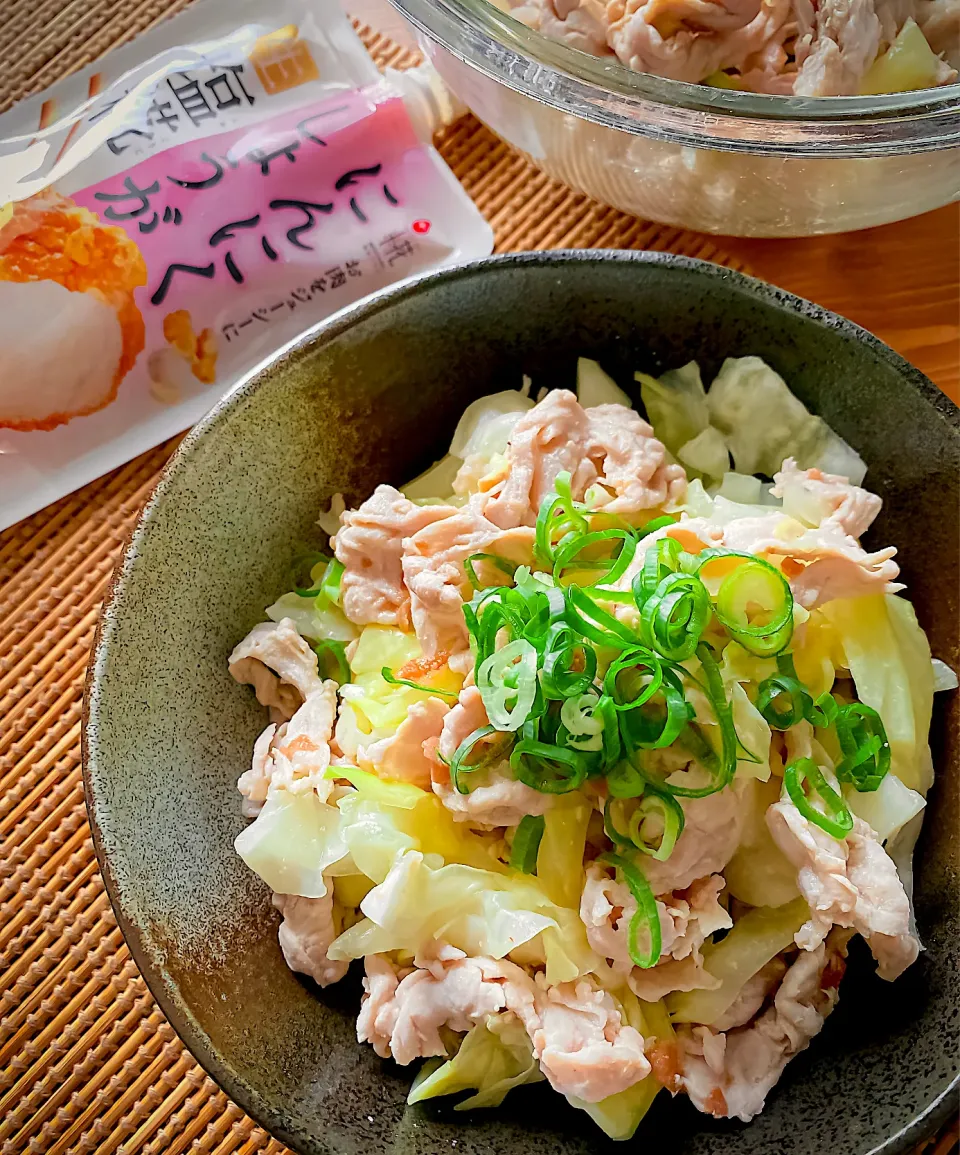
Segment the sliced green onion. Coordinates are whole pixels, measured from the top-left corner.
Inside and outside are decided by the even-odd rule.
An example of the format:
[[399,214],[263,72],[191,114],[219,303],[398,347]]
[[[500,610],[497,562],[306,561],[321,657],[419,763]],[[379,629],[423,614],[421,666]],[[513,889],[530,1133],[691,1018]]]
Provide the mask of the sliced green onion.
[[596,709],[599,703],[599,696],[594,690],[574,697],[567,698],[561,703],[560,718],[569,735],[566,745],[578,750],[591,752],[601,750],[603,746],[603,718],[597,715]]
[[566,607],[566,620],[585,637],[596,644],[622,649],[626,646],[637,646],[638,639],[629,628],[594,602],[588,594],[574,585],[565,589]]
[[556,548],[565,544],[572,536],[586,533],[589,527],[585,515],[586,507],[573,500],[571,489],[571,476],[567,471],[557,475],[554,485],[554,493],[543,500],[539,511],[535,528],[535,555],[542,564],[552,567]]
[[[659,960],[662,948],[662,935],[657,904],[647,879],[635,865],[623,856],[614,854],[605,854],[601,859],[611,865],[623,876],[637,905],[637,911],[632,917],[628,926],[627,943],[631,959],[636,966],[645,969],[655,966]],[[647,931],[648,945],[646,952],[640,950],[637,940],[642,930]]]
[[[591,584],[579,587],[607,600],[629,600],[629,592],[602,588],[610,586],[623,576],[633,559],[637,546],[637,538],[632,530],[610,528],[569,537],[555,552],[553,575],[555,580],[559,582],[564,570],[571,568],[595,571],[601,571],[601,575]],[[619,552],[614,558],[577,561],[578,555],[586,548],[607,540],[623,542]]]
[[586,779],[587,766],[585,756],[575,750],[528,738],[521,738],[514,747],[510,757],[510,765],[521,782],[542,793],[561,794],[578,789]]
[[484,660],[477,671],[476,683],[491,723],[497,730],[508,732],[518,730],[530,713],[537,694],[537,651],[531,643],[522,638],[517,638]]
[[[308,583],[313,584],[314,580],[311,572],[320,564],[327,566],[333,560],[331,556],[318,551],[308,551],[292,559],[289,574],[289,584],[293,587],[308,588]],[[304,574],[309,581],[300,581]]]
[[475,564],[480,561],[486,562],[498,569],[512,579],[518,567],[515,563],[492,553],[479,552],[466,559],[463,564],[469,580],[475,590],[480,590],[486,588],[479,579],[476,572]]
[[877,790],[891,767],[891,751],[884,725],[877,711],[863,703],[856,702],[839,707],[835,721],[837,734],[843,756],[835,771],[840,782],[850,782],[859,792],[871,792]]
[[[606,780],[609,793],[611,797],[621,799],[639,798],[650,784],[650,779],[643,770],[633,763],[624,759],[619,762],[608,772]],[[613,835],[608,835],[613,840]]]
[[[548,627],[543,643],[544,651],[541,681],[543,693],[548,699],[559,700],[581,695],[589,690],[593,683],[597,668],[597,652],[574,632],[565,622],[554,622]],[[579,663],[582,669],[574,669],[575,663]]]
[[407,679],[399,678],[387,667],[382,667],[381,676],[387,684],[406,687],[427,694],[435,695],[456,700],[458,696],[457,692],[448,691],[424,685]]
[[[603,690],[612,700],[617,711],[631,710],[643,705],[662,689],[664,678],[663,666],[658,656],[645,647],[636,646],[625,651],[609,665],[603,681]],[[624,696],[620,686],[620,675],[631,673],[635,679],[650,678],[634,697]]]
[[641,704],[634,709],[620,711],[620,729],[624,747],[631,753],[637,750],[665,748],[675,742],[694,715],[693,707],[687,701],[678,677],[671,669],[662,669],[662,682],[658,688],[663,700],[662,711],[654,701],[648,704],[635,700]]
[[[817,764],[810,758],[801,758],[787,765],[784,774],[784,785],[792,802],[803,816],[835,839],[843,841],[853,827],[853,818],[843,799],[827,782]],[[823,803],[825,811],[815,807],[804,791],[804,781],[809,781],[814,793]]]
[[829,691],[824,691],[808,709],[806,716],[814,727],[826,728],[834,723],[837,719],[840,707],[835,698]]
[[681,543],[674,538],[664,537],[648,548],[645,554],[643,567],[633,580],[632,590],[635,602],[641,608],[654,593],[662,580],[680,568]]
[[606,773],[621,761],[622,747],[619,729],[619,721],[614,702],[609,695],[602,694],[594,710],[594,716],[602,721],[602,738],[601,755],[599,770]]
[[514,836],[509,862],[511,867],[527,874],[534,874],[536,870],[538,852],[545,828],[545,822],[543,816],[524,815],[517,827]]
[[[643,796],[639,798],[634,809],[627,817],[626,831],[617,826],[615,811],[624,809],[624,799],[611,796],[604,807],[604,828],[609,838],[619,846],[637,850],[659,861],[664,861],[669,858],[684,827],[684,813],[680,804],[668,793],[653,787],[650,783],[646,783]],[[659,819],[659,830],[650,831],[651,826],[656,824]]]
[[640,529],[636,531],[638,538],[641,539],[660,529],[676,523],[676,519],[668,515],[663,515],[644,524]]
[[467,758],[477,743],[497,732],[494,726],[486,725],[476,729],[463,740],[457,748],[449,763],[451,779],[456,790],[463,795],[470,792],[462,779],[464,775],[476,772],[486,767],[500,755],[502,749],[496,748],[483,754],[476,762],[468,762]]
[[797,677],[791,654],[781,654],[777,656],[778,672],[760,682],[757,695],[756,708],[771,728],[786,731],[803,719],[809,717],[814,705],[812,696],[807,688]]
[[671,573],[665,576],[640,608],[640,636],[644,643],[666,657],[676,661],[683,661],[694,654],[712,614],[712,608],[708,592],[702,581],[694,574]]
[[341,580],[344,573],[344,565],[334,557],[329,564],[322,580],[321,589],[324,596],[332,603],[339,606],[341,599]]
[[[793,632],[793,598],[788,582],[776,567],[750,554],[719,548],[705,551],[699,555],[697,567],[698,574],[714,560],[730,557],[743,558],[744,562],[723,579],[717,594],[716,613],[719,620],[731,636],[750,652],[761,657],[773,656],[787,647]],[[757,611],[759,607],[759,617],[766,620],[755,620]]]
[[318,658],[318,664],[321,674],[325,668],[329,669],[329,663],[332,662],[334,671],[328,675],[342,685],[349,683],[351,679],[351,671],[345,656],[346,642],[322,639],[312,643],[312,647]]

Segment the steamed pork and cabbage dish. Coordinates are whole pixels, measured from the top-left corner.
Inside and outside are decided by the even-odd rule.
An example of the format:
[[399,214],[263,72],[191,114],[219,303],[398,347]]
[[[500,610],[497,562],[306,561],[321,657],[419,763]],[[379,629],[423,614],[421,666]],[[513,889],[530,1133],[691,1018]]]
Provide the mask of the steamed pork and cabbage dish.
[[633,70],[682,81],[777,95],[812,97],[879,94],[929,88],[955,82],[960,64],[960,0],[492,0],[499,7],[540,33],[591,55],[616,59]]
[[273,891],[287,965],[324,987],[341,979],[354,959],[366,970],[356,1036],[401,1065],[422,1061],[409,1102],[457,1093],[456,1109],[496,1107],[515,1087],[544,1080],[615,1139],[631,1137],[657,1094],[684,1095],[708,1115],[751,1120],[791,1059],[813,1040],[840,997],[851,937],[863,936],[882,979],[896,980],[922,950],[911,909],[910,861],[933,776],[928,740],[933,694],[956,680],[932,655],[901,584],[892,546],[870,552],[859,543],[882,502],[862,486],[864,462],[757,357],[727,360],[707,392],[695,364],[660,376],[636,375],[650,425],[595,362],[580,361],[577,392],[554,388],[534,404],[528,386],[479,399],[464,412],[448,456],[402,490],[383,483],[354,509],[337,498],[321,520],[331,551],[297,560],[299,576],[230,655],[229,669],[271,713],[238,785],[250,823],[235,841],[238,853]]

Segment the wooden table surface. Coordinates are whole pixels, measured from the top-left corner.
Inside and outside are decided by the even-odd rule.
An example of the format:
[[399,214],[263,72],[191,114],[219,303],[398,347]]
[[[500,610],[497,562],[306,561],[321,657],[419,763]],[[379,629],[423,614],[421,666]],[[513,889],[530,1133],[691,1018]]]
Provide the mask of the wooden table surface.
[[867,328],[918,366],[960,406],[960,206],[955,204],[910,220],[855,233],[786,241],[718,239],[718,247],[743,259],[756,275],[845,316]]

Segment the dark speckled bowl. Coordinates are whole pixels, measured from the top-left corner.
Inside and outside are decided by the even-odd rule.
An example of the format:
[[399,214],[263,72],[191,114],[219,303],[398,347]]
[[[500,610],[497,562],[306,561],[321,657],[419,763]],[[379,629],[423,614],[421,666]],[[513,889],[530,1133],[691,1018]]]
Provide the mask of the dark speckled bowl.
[[[542,1087],[515,1092],[502,1110],[463,1117],[445,1107],[405,1108],[410,1072],[381,1061],[353,1035],[361,985],[355,976],[322,994],[283,965],[267,891],[232,852],[233,838],[244,826],[235,785],[265,720],[259,707],[227,674],[225,656],[283,590],[296,543],[312,536],[317,512],[337,489],[356,502],[379,481],[402,483],[443,452],[464,405],[483,393],[513,386],[528,372],[536,384],[573,385],[576,356],[597,357],[630,392],[635,368],[656,372],[696,357],[710,375],[727,355],[760,354],[869,462],[871,484],[885,499],[873,540],[898,544],[905,581],[937,655],[957,665],[959,413],[923,376],[863,330],[800,300],[716,266],[660,254],[584,252],[511,256],[432,276],[386,293],[317,328],[247,378],[186,438],[146,507],[107,599],[88,690],[83,771],[98,855],[114,907],[134,956],[166,1015],[202,1065],[253,1116],[299,1152],[344,1155],[518,1155],[532,1151],[577,1155],[614,1150],[589,1121]],[[638,1138],[670,1151],[761,1155],[902,1152],[954,1110],[960,1030],[957,708],[948,720],[942,702],[933,723],[938,780],[919,852],[916,917],[927,948],[918,965],[894,986],[882,984],[859,954],[839,1007],[809,1051],[793,1061],[762,1116],[749,1125],[715,1123],[662,1095]]]

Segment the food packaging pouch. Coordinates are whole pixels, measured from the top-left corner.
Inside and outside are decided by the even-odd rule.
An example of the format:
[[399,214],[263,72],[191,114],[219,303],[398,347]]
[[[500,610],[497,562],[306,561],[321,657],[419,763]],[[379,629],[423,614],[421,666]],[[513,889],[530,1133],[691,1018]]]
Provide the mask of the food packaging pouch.
[[458,113],[430,65],[382,77],[338,5],[299,0],[206,0],[0,118],[0,529],[195,423],[244,374],[326,316],[402,278],[490,253],[492,231],[430,143],[431,133]]

